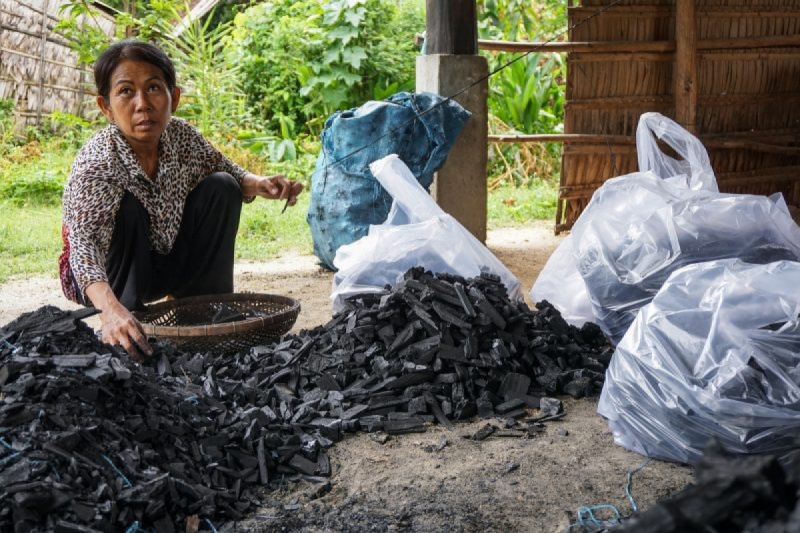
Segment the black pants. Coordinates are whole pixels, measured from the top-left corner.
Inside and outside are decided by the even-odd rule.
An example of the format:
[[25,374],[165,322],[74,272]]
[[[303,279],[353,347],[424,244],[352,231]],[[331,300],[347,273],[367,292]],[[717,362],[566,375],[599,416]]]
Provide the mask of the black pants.
[[171,295],[175,297],[229,293],[233,292],[234,249],[242,205],[242,193],[239,185],[230,174],[218,172],[208,176],[187,197],[178,235],[171,251],[165,255],[152,251],[149,238],[150,218],[142,204],[129,192],[124,194],[116,219],[109,252],[106,258],[106,270],[111,288],[123,306],[130,310],[142,310],[143,304]]

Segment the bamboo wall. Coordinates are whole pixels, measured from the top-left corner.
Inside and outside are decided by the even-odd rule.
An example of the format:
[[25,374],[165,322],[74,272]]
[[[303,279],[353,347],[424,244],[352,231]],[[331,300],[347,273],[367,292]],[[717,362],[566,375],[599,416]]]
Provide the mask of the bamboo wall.
[[[18,127],[39,124],[49,113],[58,110],[83,116],[95,110],[92,94],[94,86],[91,71],[78,65],[76,54],[69,49],[65,38],[52,30],[60,17],[59,10],[64,2],[60,0],[0,0],[0,98],[16,100],[15,116]],[[107,35],[112,35],[114,30],[113,18],[97,14],[92,23],[98,24]]]
[[[628,42],[629,52],[604,53],[599,45],[597,51],[567,54],[567,87],[564,132],[588,136],[579,143],[564,142],[556,232],[570,228],[588,202],[593,192],[607,179],[639,170],[633,138],[641,113],[654,110],[674,119],[698,136],[707,149],[722,192],[757,194],[782,193],[790,205],[800,205],[800,0],[696,0],[694,4],[694,26],[696,33],[692,61],[694,65],[690,125],[679,120],[687,99],[683,87],[676,88],[676,78],[687,74],[677,70],[676,51],[687,37],[684,32],[676,38],[676,0],[627,0],[583,24],[578,23],[613,2],[609,0],[583,0],[582,6],[569,8],[570,42]],[[636,51],[645,43],[656,51]]]

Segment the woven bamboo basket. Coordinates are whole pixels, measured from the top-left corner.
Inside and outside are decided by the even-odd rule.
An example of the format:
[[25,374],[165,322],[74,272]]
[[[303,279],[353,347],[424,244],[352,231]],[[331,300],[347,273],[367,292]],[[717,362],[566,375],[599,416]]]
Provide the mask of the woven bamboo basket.
[[[199,352],[232,353],[277,340],[292,328],[300,311],[300,303],[290,297],[256,293],[234,293],[188,297],[148,305],[145,310],[134,312],[135,318],[141,322],[146,335],[171,342],[182,350]],[[214,324],[213,319],[222,311],[244,314],[245,318],[234,321]]]

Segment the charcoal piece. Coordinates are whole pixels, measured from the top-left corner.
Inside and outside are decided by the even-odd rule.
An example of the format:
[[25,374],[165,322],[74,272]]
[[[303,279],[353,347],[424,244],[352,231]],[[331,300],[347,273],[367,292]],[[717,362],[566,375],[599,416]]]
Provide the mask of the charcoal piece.
[[221,324],[245,320],[247,318],[247,314],[230,306],[222,303],[219,308],[212,318],[211,323],[214,324]]
[[102,533],[101,530],[96,529],[86,526],[74,523],[69,522],[64,520],[58,520],[55,525],[53,529],[53,533]]
[[484,440],[490,436],[496,431],[495,427],[489,424],[486,424],[475,433],[471,435],[466,437],[467,438],[473,440],[480,441]]
[[418,396],[409,401],[408,404],[407,411],[410,413],[427,413],[427,402],[423,396]]
[[471,327],[469,323],[461,319],[458,315],[458,311],[444,304],[434,301],[432,305],[435,312],[436,312],[440,319],[459,328],[466,330],[469,330]]
[[539,396],[523,395],[522,399],[525,403],[526,407],[533,409],[540,409],[540,401],[541,397]]
[[425,432],[425,424],[423,420],[419,418],[413,417],[402,420],[386,420],[384,423],[384,430],[387,434],[394,435],[416,432]]
[[477,413],[479,417],[484,419],[493,418],[495,415],[494,407],[490,401],[485,399],[476,401]]
[[527,415],[525,408],[518,408],[506,412],[502,416],[508,419],[514,419],[523,417]]
[[502,317],[479,289],[473,287],[469,289],[469,294],[475,301],[475,303],[479,310],[493,323],[500,329],[505,329],[506,325],[506,321]]
[[582,377],[569,382],[563,387],[563,391],[574,398],[583,398],[592,394],[593,386],[593,382],[591,378],[586,377]]
[[88,355],[58,355],[51,358],[53,365],[57,367],[86,368],[94,364],[97,357],[96,354],[90,354]]
[[322,374],[314,383],[321,389],[327,391],[341,391],[341,387],[334,377],[328,374]]
[[[447,417],[447,414],[451,413],[450,402],[443,402],[441,407],[434,396],[429,392],[425,392],[424,397],[427,404],[430,408],[437,422],[443,425],[448,429],[452,430],[454,427]],[[447,412],[444,408],[445,403],[446,403],[447,407]]]
[[525,401],[519,398],[515,398],[507,401],[495,406],[496,412],[501,415],[505,415],[510,412],[526,406]]
[[295,454],[288,463],[291,468],[302,474],[310,475],[314,475],[317,471],[317,466],[316,462],[313,462],[304,457],[302,454]]
[[387,355],[391,355],[403,348],[413,340],[416,322],[410,322],[400,332],[389,346],[387,351]]
[[434,378],[435,373],[431,370],[422,370],[424,371],[413,372],[403,375],[386,384],[385,388],[390,390],[404,388],[411,386],[416,385],[430,381]]
[[269,484],[269,475],[267,465],[265,443],[263,437],[258,440],[257,450],[257,454],[259,470],[259,479],[262,486],[265,486]]
[[404,360],[425,359],[431,355],[436,353],[439,347],[440,341],[440,337],[439,335],[426,338],[408,345],[398,353],[398,357]]
[[114,375],[114,379],[123,381],[131,378],[132,374],[131,370],[122,364],[122,363],[119,359],[115,357],[111,357],[109,360],[109,365]]
[[559,415],[564,412],[563,408],[563,404],[560,400],[553,398],[548,397],[544,397],[540,399],[540,409],[543,416],[551,417]]
[[175,533],[175,528],[173,522],[169,516],[163,516],[153,521],[153,527],[157,533]]
[[169,360],[166,354],[162,352],[161,356],[158,361],[157,366],[157,370],[158,374],[163,376],[166,375],[172,375],[172,368],[170,364]]
[[468,361],[464,353],[463,349],[448,345],[443,344],[439,346],[439,349],[436,355],[439,359],[453,361],[463,363],[467,363]]
[[356,404],[351,407],[344,412],[341,417],[344,420],[350,420],[357,417],[361,413],[369,409],[369,405],[360,404]]
[[507,373],[501,383],[497,393],[505,402],[515,399],[524,398],[527,394],[531,381],[528,376],[516,373]]
[[451,384],[459,382],[459,376],[455,373],[441,373],[436,376],[434,382],[437,383],[444,383]]
[[384,423],[386,418],[381,415],[369,415],[367,416],[359,417],[358,421],[361,428],[367,432],[371,433],[385,429],[384,428]]
[[464,311],[468,317],[476,317],[477,315],[468,297],[464,288],[463,284],[456,282],[453,283],[453,287]]

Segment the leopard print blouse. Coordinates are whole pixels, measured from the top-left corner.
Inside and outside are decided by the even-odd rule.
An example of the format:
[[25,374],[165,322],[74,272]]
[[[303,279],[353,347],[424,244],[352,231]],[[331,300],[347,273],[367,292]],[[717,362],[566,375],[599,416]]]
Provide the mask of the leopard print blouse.
[[105,266],[105,258],[109,250],[116,215],[124,192],[129,191],[140,201],[150,216],[150,239],[152,251],[164,254],[169,253],[177,236],[186,198],[196,185],[212,172],[219,171],[229,172],[240,183],[247,172],[227,158],[207,141],[194,127],[184,120],[173,117],[161,137],[157,175],[155,181],[148,178],[118,127],[112,124],[100,131],[87,142],[76,157],[63,193],[63,221],[62,230],[63,250],[58,260],[62,289],[67,298],[77,302],[89,284],[108,281]]

